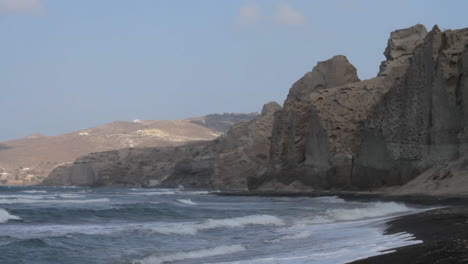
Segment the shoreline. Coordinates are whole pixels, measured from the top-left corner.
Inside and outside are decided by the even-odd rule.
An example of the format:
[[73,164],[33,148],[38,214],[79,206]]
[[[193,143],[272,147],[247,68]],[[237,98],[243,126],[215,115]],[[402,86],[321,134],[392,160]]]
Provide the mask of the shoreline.
[[347,263],[350,264],[431,264],[468,264],[468,206],[452,206],[447,208],[436,209],[415,214],[403,216],[388,222],[385,234],[393,234],[402,232],[406,232],[414,235],[415,239],[424,241],[423,243],[394,249],[395,252],[380,255]]
[[209,194],[223,196],[253,196],[274,197],[278,197],[282,196],[287,197],[313,197],[336,196],[345,200],[369,202],[375,201],[401,202],[419,205],[442,206],[468,206],[468,195],[425,195],[421,194],[403,195],[395,195],[382,192],[364,192],[342,191],[301,191],[297,192],[279,191],[242,191],[226,192],[222,191],[220,192],[214,192]]
[[415,205],[444,206],[431,210],[399,217],[388,222],[384,234],[393,234],[404,232],[414,235],[416,240],[422,240],[424,243],[393,249],[388,253],[350,262],[347,264],[446,264],[468,264],[468,196],[441,196],[419,195],[391,195],[383,193],[349,192],[267,192],[225,192],[215,193],[215,195],[228,196],[282,196],[297,197],[302,196],[306,197],[337,196],[345,200],[369,202],[376,201],[401,202]]

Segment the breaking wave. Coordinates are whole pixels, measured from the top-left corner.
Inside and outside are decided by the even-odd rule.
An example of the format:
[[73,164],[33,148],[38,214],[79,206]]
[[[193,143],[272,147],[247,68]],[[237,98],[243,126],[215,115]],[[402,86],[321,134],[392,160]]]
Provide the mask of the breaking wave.
[[405,205],[393,202],[389,202],[383,203],[381,202],[377,202],[368,207],[361,208],[347,209],[328,209],[325,213],[328,217],[334,220],[343,221],[357,220],[359,219],[372,218],[406,212],[412,210]]
[[198,204],[189,199],[177,199],[178,202],[189,205],[198,205]]
[[156,255],[150,256],[140,260],[135,260],[131,263],[136,264],[160,264],[189,259],[193,259],[204,258],[222,255],[231,254],[239,252],[246,250],[245,246],[239,245],[233,245],[229,246],[221,246],[213,248],[201,249],[189,251],[185,251],[172,253],[164,255]]
[[203,195],[212,193],[216,193],[220,191],[180,191],[176,193],[180,194],[195,195]]
[[10,220],[21,220],[21,218],[17,216],[11,214],[5,210],[1,208],[0,209],[0,223],[4,223]]
[[84,225],[42,225],[32,226],[25,228],[23,233],[19,233],[15,231],[3,234],[18,238],[36,238],[60,236],[77,233],[90,235],[105,234],[111,234],[119,232],[151,232],[163,235],[195,235],[200,231],[218,228],[239,228],[248,225],[268,225],[281,226],[285,224],[283,220],[277,217],[268,215],[251,215],[249,216],[225,219],[210,219],[199,223],[193,222],[169,223],[145,223],[125,224],[103,225],[88,224]]
[[139,189],[131,189],[133,192],[128,193],[131,195],[205,195],[207,194],[219,192],[220,191],[188,191],[169,189],[160,189],[152,191],[142,191]]
[[196,235],[199,231],[218,228],[230,228],[243,227],[247,225],[270,225],[281,226],[285,224],[283,220],[275,216],[267,215],[249,215],[251,216],[238,217],[234,218],[222,219],[209,219],[201,223],[173,223],[165,225],[152,226],[148,229],[156,233],[167,235],[171,234],[188,235]]
[[323,224],[336,222],[343,221],[350,221],[363,219],[383,217],[398,214],[409,212],[415,210],[406,206],[406,205],[394,202],[377,202],[371,204],[367,207],[354,208],[348,209],[329,209],[322,213],[311,218],[307,218],[296,221],[296,224],[301,224],[305,225],[312,224]]
[[319,197],[311,198],[315,201],[317,201],[329,203],[345,203],[345,200],[336,196],[321,196],[323,197]]
[[43,190],[26,190],[21,192],[28,193],[47,193],[47,191]]
[[140,192],[128,193],[131,195],[151,195],[149,196],[156,195],[172,195],[177,193],[174,191],[147,191],[145,192]]
[[58,196],[62,198],[81,198],[85,197],[85,196],[77,194],[59,194]]
[[0,204],[20,204],[37,203],[58,204],[70,204],[89,203],[102,203],[111,201],[107,198],[94,199],[76,200],[63,200],[45,199],[29,197],[28,199],[22,198],[4,199],[0,199]]

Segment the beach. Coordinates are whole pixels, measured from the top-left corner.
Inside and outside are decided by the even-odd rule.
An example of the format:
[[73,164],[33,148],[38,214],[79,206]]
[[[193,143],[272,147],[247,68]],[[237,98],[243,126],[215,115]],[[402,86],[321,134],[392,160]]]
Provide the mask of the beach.
[[392,234],[402,232],[407,232],[413,234],[418,239],[423,241],[423,243],[409,246],[397,249],[396,252],[391,253],[353,262],[353,264],[400,264],[404,263],[421,264],[428,264],[432,263],[443,264],[464,264],[468,263],[468,207],[464,206],[449,206],[449,207],[401,217],[388,223],[387,234]]

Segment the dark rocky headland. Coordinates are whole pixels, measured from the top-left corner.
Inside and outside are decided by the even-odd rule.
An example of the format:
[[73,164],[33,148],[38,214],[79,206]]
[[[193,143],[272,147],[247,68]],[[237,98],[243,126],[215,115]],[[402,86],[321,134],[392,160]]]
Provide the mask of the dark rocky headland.
[[155,148],[131,148],[95,153],[79,158],[72,164],[56,168],[41,185],[176,187],[222,190],[242,195],[320,195],[333,193],[350,194],[369,193],[383,195],[376,198],[391,199],[417,197],[430,203],[442,197],[461,197],[457,206],[407,217],[391,222],[388,232],[407,231],[415,234],[424,244],[401,249],[394,253],[365,260],[357,263],[468,263],[467,246],[468,214],[466,210],[468,190],[468,28],[442,31],[435,25],[429,33],[423,25],[416,25],[409,28],[397,30],[391,33],[384,53],[386,60],[382,62],[377,76],[367,80],[359,80],[355,67],[342,54],[320,63],[293,85],[282,107],[275,103],[267,103],[256,119],[236,124],[224,135],[212,141],[203,141],[175,147]]

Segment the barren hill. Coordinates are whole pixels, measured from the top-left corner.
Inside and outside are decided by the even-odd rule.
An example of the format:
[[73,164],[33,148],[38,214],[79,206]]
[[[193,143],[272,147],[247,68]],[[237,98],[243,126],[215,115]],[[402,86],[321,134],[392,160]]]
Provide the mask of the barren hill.
[[94,152],[135,147],[152,147],[175,146],[195,141],[211,140],[226,132],[233,123],[253,119],[257,114],[216,114],[206,116],[187,119],[167,121],[146,121],[134,120],[133,122],[117,121],[96,127],[55,136],[43,136],[39,134],[34,134],[24,138],[2,142],[0,142],[0,185],[11,185],[36,184],[44,178],[56,167],[73,161],[79,157]]

